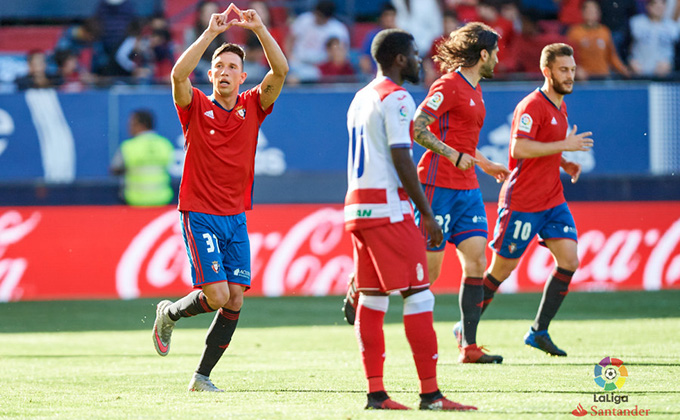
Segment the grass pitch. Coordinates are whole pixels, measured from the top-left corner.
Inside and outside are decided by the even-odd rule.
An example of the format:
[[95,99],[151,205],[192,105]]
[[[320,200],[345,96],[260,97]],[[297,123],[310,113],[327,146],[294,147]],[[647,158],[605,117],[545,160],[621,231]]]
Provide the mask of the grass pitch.
[[[228,392],[221,394],[189,393],[185,388],[197,364],[211,315],[180,320],[173,336],[170,354],[165,359],[156,355],[151,338],[156,300],[0,303],[0,418],[133,419],[413,419],[480,419],[575,418],[571,413],[580,403],[592,418],[592,405],[602,410],[649,409],[649,418],[680,419],[680,291],[655,292],[571,293],[551,327],[551,336],[570,356],[556,359],[524,346],[522,337],[531,324],[541,296],[535,294],[499,295],[485,314],[478,333],[478,344],[486,344],[493,353],[505,356],[503,365],[459,365],[451,328],[458,315],[457,296],[437,296],[435,315],[440,357],[438,366],[440,389],[453,400],[480,407],[477,413],[384,412],[363,410],[365,385],[353,329],[344,323],[340,310],[342,297],[306,298],[247,298],[231,347],[212,373],[213,381]],[[401,301],[393,296],[386,322],[387,358],[385,368],[385,385],[394,400],[417,407],[417,376],[400,321]],[[593,381],[594,365],[607,355],[622,359],[630,375],[620,391],[605,394]],[[600,395],[627,396],[627,403],[595,402]]]

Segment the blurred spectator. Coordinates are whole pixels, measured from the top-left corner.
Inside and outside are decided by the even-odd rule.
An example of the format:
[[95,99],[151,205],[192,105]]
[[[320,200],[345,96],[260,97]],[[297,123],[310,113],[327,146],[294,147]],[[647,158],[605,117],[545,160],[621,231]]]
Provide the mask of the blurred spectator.
[[435,39],[442,35],[443,31],[442,20],[443,14],[439,4],[438,0],[391,0],[396,9],[396,21],[397,27],[407,31],[413,35],[421,57],[425,55]]
[[495,68],[494,72],[499,75],[509,72],[511,69],[504,62],[503,58],[506,57],[511,49],[511,45],[514,40],[515,34],[513,22],[503,17],[500,13],[499,4],[499,0],[479,0],[477,7],[478,20],[490,26],[497,32],[500,37],[498,41],[499,53],[498,51],[499,62]]
[[506,0],[501,3],[500,10],[501,16],[502,16],[513,24],[513,28],[516,35],[520,34],[522,31],[522,17],[521,13],[517,4],[517,0]]
[[106,76],[116,76],[125,75],[126,71],[119,66],[115,58],[118,50],[121,44],[126,37],[129,26],[137,18],[132,0],[100,0],[94,15],[101,29],[101,39],[102,51],[96,56],[92,71],[96,74]]
[[69,50],[61,50],[56,52],[54,58],[58,67],[57,75],[54,79],[54,83],[61,91],[68,92],[80,92],[85,89],[85,85],[78,70],[78,60],[76,55]]
[[128,31],[128,35],[121,44],[116,53],[115,57],[117,65],[125,71],[124,76],[132,76],[135,82],[147,83],[151,82],[153,74],[152,65],[153,58],[150,48],[149,40],[144,36],[142,23],[140,19],[135,19],[130,25]]
[[424,81],[425,86],[428,87],[437,79],[442,76],[444,72],[441,67],[442,63],[434,63],[433,58],[437,53],[439,45],[449,38],[451,32],[457,29],[461,26],[456,14],[453,10],[448,10],[444,12],[443,19],[443,34],[433,42],[428,52],[423,60],[423,64],[422,64],[425,76]]
[[91,61],[94,57],[94,52],[103,53],[103,46],[99,40],[100,36],[100,27],[98,21],[94,18],[87,18],[84,22],[73,25],[66,28],[54,48],[55,53],[59,51],[66,50],[70,51],[76,56],[81,71],[91,72],[92,68],[92,63]]
[[363,41],[359,59],[359,67],[362,74],[369,75],[375,75],[376,71],[376,66],[371,54],[371,46],[373,39],[378,32],[385,29],[392,29],[397,28],[396,23],[396,9],[391,3],[384,3],[381,9],[381,12],[378,18],[378,28],[371,31],[366,35]]
[[[267,4],[263,1],[256,0],[257,1],[250,1],[249,8],[254,9],[260,17],[263,22],[268,29],[272,36],[282,48],[286,45],[285,44],[287,33],[287,25],[283,24],[278,24],[272,21],[270,10]],[[263,64],[267,62],[264,58]]]
[[28,74],[15,80],[16,85],[18,90],[22,90],[42,88],[50,88],[54,87],[54,82],[52,78],[46,74],[47,66],[46,54],[40,50],[32,50],[27,54]]
[[168,168],[174,160],[174,147],[168,139],[154,132],[154,116],[149,110],[136,110],[131,114],[128,124],[128,129],[132,138],[124,141],[113,159],[110,170],[114,175],[124,175],[124,181],[121,195],[126,203],[133,206],[161,206],[170,203],[174,195]]
[[326,43],[326,50],[328,57],[327,61],[319,65],[319,69],[321,73],[321,82],[336,82],[351,81],[351,77],[356,73],[349,60],[347,48],[345,46],[338,38],[332,37]]
[[[583,0],[561,0],[560,8],[558,16],[559,21],[566,27],[568,27],[580,24],[583,22],[582,14],[582,10]],[[580,67],[580,61],[579,64]]]
[[560,0],[520,0],[520,9],[522,14],[530,16],[534,20],[555,20],[558,18],[559,6]]
[[155,15],[148,24],[148,30],[152,31],[149,36],[149,47],[151,51],[153,74],[153,79],[154,83],[166,84],[170,83],[170,77],[175,58],[175,48],[170,31],[170,25],[167,19],[161,15]]
[[243,64],[243,71],[247,74],[246,83],[256,84],[260,83],[269,71],[268,65],[263,64],[266,60],[263,48],[255,35],[251,34],[247,39],[245,46],[245,56]]
[[[446,9],[455,13],[460,22],[465,23],[471,22],[477,20],[477,10],[478,0],[446,0],[445,3]],[[447,36],[449,34],[444,34]]]
[[679,35],[679,28],[675,22],[664,17],[666,5],[664,0],[648,0],[646,6],[646,13],[637,15],[631,18],[630,22],[632,42],[629,64],[635,74],[647,77],[667,77],[673,69],[675,57],[675,45]]
[[[205,31],[209,24],[212,13],[220,13],[223,11],[217,1],[207,0],[203,0],[197,4],[196,15],[193,27],[188,27],[184,34],[184,44],[183,48],[186,49],[197,40],[200,35]],[[221,45],[227,41],[226,33],[221,33],[213,40],[204,53],[201,58],[193,73],[195,83],[200,84],[207,84],[209,81],[207,73],[210,68],[213,52]]]
[[602,15],[601,22],[610,29],[615,46],[620,57],[628,57],[628,45],[630,41],[630,35],[629,24],[630,18],[637,14],[637,7],[636,0],[599,0]]
[[553,31],[544,31],[533,17],[522,14],[522,33],[516,37],[516,41],[512,45],[512,50],[505,54],[498,60],[503,60],[509,68],[516,72],[524,73],[525,76],[531,78],[542,78],[539,68],[539,64],[541,52],[544,46],[554,43],[567,43],[567,38],[558,33]]
[[319,65],[328,59],[325,46],[326,42],[332,37],[337,37],[347,49],[349,45],[349,33],[347,27],[333,16],[335,12],[335,3],[330,0],[320,0],[316,5],[313,11],[304,13],[297,17],[291,25],[288,43],[289,60],[292,77],[302,81],[317,81],[320,76]]
[[630,71],[619,57],[613,42],[610,30],[600,23],[601,13],[597,0],[585,0],[582,5],[582,15],[583,23],[570,28],[567,35],[570,44],[574,49],[577,62],[576,76],[577,80],[586,80],[590,78],[609,78],[612,69],[624,77],[630,77]]

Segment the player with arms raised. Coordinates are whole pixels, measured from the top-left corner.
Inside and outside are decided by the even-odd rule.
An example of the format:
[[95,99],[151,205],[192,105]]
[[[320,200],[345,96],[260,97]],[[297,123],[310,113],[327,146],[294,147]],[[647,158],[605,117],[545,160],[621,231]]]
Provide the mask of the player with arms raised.
[[[289,68],[285,56],[254,10],[241,11],[232,3],[224,13],[212,15],[208,27],[177,61],[172,72],[172,93],[184,134],[186,155],[179,195],[182,231],[191,266],[192,280],[197,290],[173,303],[165,299],[158,304],[153,337],[157,352],[162,356],[168,355],[173,328],[179,319],[203,313],[217,311],[207,335],[205,348],[198,367],[189,384],[189,390],[221,392],[209,379],[210,373],[229,345],[238,321],[244,293],[250,286],[250,249],[244,210],[250,210],[256,146],[260,124],[271,111],[281,90]],[[243,71],[244,51],[239,45],[225,43],[214,52],[208,76],[212,84],[212,95],[208,97],[192,85],[189,77],[213,39],[234,25],[253,31],[259,39],[271,68],[260,84],[240,94],[238,89],[248,76]],[[240,17],[228,20],[232,10]]]
[[592,132],[577,133],[576,124],[568,134],[569,124],[564,96],[572,92],[576,67],[572,49],[568,44],[556,43],[543,48],[540,61],[541,70],[545,80],[543,86],[525,97],[515,108],[511,131],[510,154],[509,166],[512,172],[501,189],[499,200],[499,213],[493,239],[489,245],[494,252],[491,265],[484,278],[484,310],[488,306],[501,282],[508,278],[519,262],[520,258],[535,235],[539,235],[541,244],[549,249],[557,266],[547,280],[540,305],[533,325],[524,337],[525,344],[539,349],[553,356],[566,356],[566,352],[556,346],[548,333],[548,327],[568,292],[569,285],[579,264],[577,249],[577,232],[574,220],[565,200],[560,175],[560,167],[570,176],[572,183],[577,182],[581,172],[581,165],[564,159],[562,151],[587,151],[593,147]]
[[391,29],[379,32],[372,42],[371,53],[378,66],[378,76],[355,95],[347,114],[347,125],[349,133],[348,190],[345,199],[345,226],[350,233],[354,251],[355,279],[359,294],[355,328],[368,385],[366,409],[409,409],[388,397],[383,382],[385,347],[383,328],[384,317],[389,305],[389,292],[400,291],[404,299],[403,319],[407,338],[410,344],[420,382],[420,410],[470,410],[476,408],[459,404],[446,399],[439,390],[436,377],[437,343],[433,323],[434,296],[429,289],[425,251],[425,239],[414,223],[409,196],[422,215],[422,223],[433,247],[442,241],[442,233],[418,181],[412,154],[411,122],[415,108],[414,98],[401,86],[405,81],[418,82],[420,63],[413,36],[401,30]]

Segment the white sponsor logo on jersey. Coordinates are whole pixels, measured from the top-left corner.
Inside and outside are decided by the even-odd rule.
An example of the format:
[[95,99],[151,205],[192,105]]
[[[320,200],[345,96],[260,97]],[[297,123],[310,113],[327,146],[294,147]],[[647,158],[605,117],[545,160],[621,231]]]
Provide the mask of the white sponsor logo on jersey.
[[525,113],[520,116],[518,129],[519,131],[530,132],[533,124],[533,122],[532,118],[529,114]]
[[214,119],[214,114],[213,110],[209,110],[204,113],[204,115],[212,119]]
[[475,102],[472,100],[474,99],[470,99],[470,101],[469,105],[472,106],[476,106]]
[[556,117],[552,117],[551,125],[556,125],[558,124],[555,118]]
[[441,92],[437,92],[432,95],[432,96],[427,103],[427,106],[436,111],[439,107],[443,101],[444,97],[442,93]]

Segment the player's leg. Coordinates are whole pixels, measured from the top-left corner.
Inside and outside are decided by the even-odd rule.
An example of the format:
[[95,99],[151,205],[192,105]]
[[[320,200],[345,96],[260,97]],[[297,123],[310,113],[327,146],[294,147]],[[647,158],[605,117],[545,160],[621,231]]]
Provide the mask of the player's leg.
[[[219,265],[223,264],[228,283],[218,283],[226,286],[226,294],[227,300],[223,302],[215,316],[206,336],[204,351],[189,387],[190,391],[219,391],[208,379],[213,369],[228,347],[237,326],[243,301],[244,293],[250,286],[250,246],[244,214],[223,217],[224,225],[225,239],[221,248],[223,259]],[[212,287],[205,292],[213,291]]]
[[354,325],[356,317],[356,309],[357,311],[359,293],[356,287],[355,276],[354,272],[349,275],[347,287],[347,291],[344,299],[342,309],[344,316],[345,321],[350,325]]
[[476,335],[481,313],[483,301],[483,275],[486,264],[486,258],[485,254],[486,236],[473,236],[464,240],[457,245],[457,253],[461,264],[463,275],[461,281],[459,297],[459,306],[461,314],[460,329],[460,333],[456,334],[457,328],[453,327],[456,338],[460,337],[459,346],[461,353],[459,357],[459,363],[502,363],[502,356],[486,354],[476,343]]
[[[389,298],[382,286],[369,247],[377,240],[368,240],[363,236],[361,231],[354,231],[351,236],[353,247],[356,285],[359,292],[356,320],[354,327],[360,350],[368,388],[366,409],[407,409],[409,408],[390,399],[384,387],[383,378],[385,347],[383,327],[384,317],[389,305]],[[374,229],[382,230],[382,226]],[[381,237],[378,233],[377,238]]]
[[547,280],[537,314],[534,323],[525,338],[525,343],[555,356],[567,356],[566,352],[557,347],[553,342],[548,332],[549,324],[556,314],[568,292],[569,286],[574,273],[579,265],[577,250],[577,234],[573,217],[565,203],[545,212],[546,223],[539,232],[544,244],[551,252],[557,265]]
[[[188,256],[191,263],[192,284],[203,289],[194,291],[173,303],[168,300],[163,300],[157,305],[156,318],[154,323],[153,336],[154,345],[158,353],[162,356],[168,355],[172,333],[176,322],[183,317],[189,317],[208,312],[212,312],[221,307],[229,299],[229,294],[224,271],[216,272],[212,267],[212,262],[220,252],[218,246],[214,242],[214,231],[216,227],[212,216],[204,214],[191,212],[181,212],[180,217],[183,238]],[[225,282],[222,286],[219,282]]]
[[514,258],[510,259],[493,252],[491,262],[487,270],[484,274],[483,281],[483,296],[482,309],[481,313],[483,314],[493,300],[498,289],[502,283],[504,281],[509,277],[520,262],[520,258]]

